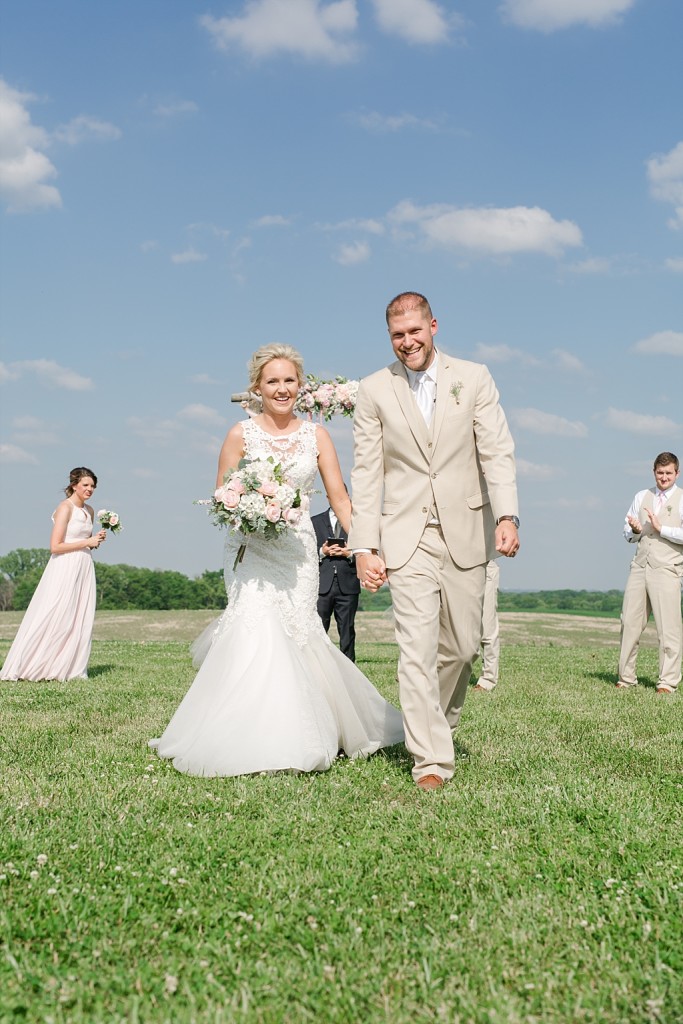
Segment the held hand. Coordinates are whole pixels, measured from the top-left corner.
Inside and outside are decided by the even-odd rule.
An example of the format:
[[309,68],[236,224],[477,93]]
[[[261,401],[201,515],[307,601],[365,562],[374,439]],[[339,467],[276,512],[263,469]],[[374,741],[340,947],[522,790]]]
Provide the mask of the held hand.
[[657,533],[661,533],[662,524],[658,517],[650,510],[648,509],[646,510],[650,524]]
[[495,532],[496,550],[503,555],[507,557],[515,557],[520,546],[517,528],[510,520],[502,520],[498,525]]
[[363,553],[359,553],[356,557],[357,574],[363,588],[371,592],[376,592],[386,581],[386,567],[384,562],[378,555],[367,552]]
[[631,529],[634,534],[640,534],[642,531],[642,525],[640,521],[637,517],[631,516],[627,516],[627,521]]

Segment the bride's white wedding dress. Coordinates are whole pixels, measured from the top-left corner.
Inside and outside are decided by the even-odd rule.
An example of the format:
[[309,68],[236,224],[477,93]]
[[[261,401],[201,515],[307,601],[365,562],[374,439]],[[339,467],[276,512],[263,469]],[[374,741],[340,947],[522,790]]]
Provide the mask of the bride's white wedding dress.
[[[251,534],[242,561],[232,568],[242,535],[227,534],[224,567],[229,605],[213,629],[198,674],[160,739],[149,741],[161,757],[171,759],[179,771],[198,776],[229,776],[282,770],[311,771],[328,769],[341,749],[350,757],[366,756],[381,748],[404,740],[400,711],[383,699],[364,675],[330,641],[317,614],[318,570],[317,545],[309,514],[305,511],[299,525],[271,540]],[[245,455],[250,458],[276,457],[295,486],[310,492],[317,472],[316,425],[303,420],[295,433],[275,439],[250,420],[243,423]]]

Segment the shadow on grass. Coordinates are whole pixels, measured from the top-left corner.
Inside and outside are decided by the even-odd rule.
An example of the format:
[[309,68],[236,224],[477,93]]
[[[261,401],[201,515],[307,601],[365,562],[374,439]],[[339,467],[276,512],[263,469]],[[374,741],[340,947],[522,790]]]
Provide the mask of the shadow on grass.
[[90,666],[88,669],[88,679],[94,679],[106,675],[115,669],[117,666],[110,664],[100,664],[95,666]]
[[[598,680],[613,688],[618,680],[618,674],[613,672],[597,671],[586,673],[587,677]],[[638,676],[638,685],[648,689],[657,689],[657,680],[649,676]]]

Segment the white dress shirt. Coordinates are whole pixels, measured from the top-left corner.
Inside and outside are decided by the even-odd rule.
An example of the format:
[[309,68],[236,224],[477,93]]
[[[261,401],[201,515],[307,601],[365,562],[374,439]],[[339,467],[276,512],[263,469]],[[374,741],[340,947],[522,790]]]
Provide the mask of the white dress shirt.
[[[630,543],[637,542],[640,534],[634,533],[628,521],[628,517],[639,518],[644,498],[652,490],[648,488],[638,492],[635,497],[631,506],[628,511],[623,532],[626,540]],[[660,536],[674,543],[683,545],[683,501],[680,506],[681,514],[681,527],[662,526]],[[656,516],[660,509],[667,502],[676,484],[663,493],[656,487],[653,510]]]

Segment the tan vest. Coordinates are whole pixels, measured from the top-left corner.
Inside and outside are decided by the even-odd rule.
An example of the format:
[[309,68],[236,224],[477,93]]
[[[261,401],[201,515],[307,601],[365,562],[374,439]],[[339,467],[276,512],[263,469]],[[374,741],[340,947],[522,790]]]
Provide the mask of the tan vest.
[[[645,494],[639,515],[642,528],[633,562],[642,567],[649,566],[653,568],[672,568],[683,576],[683,546],[660,536],[652,527],[647,516],[647,510],[653,511],[656,494],[651,490]],[[657,516],[663,526],[681,527],[681,502],[683,498],[683,491],[676,486]]]

